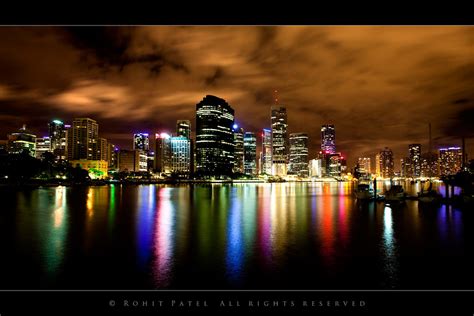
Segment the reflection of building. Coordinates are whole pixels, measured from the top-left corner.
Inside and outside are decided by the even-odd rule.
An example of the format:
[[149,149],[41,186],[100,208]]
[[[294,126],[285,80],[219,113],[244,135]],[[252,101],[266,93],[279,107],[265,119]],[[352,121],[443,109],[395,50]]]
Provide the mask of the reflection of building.
[[235,146],[234,153],[234,165],[233,172],[238,173],[244,173],[244,132],[243,128],[239,128],[235,123],[233,127],[234,135],[234,142]]
[[358,157],[359,172],[365,174],[371,174],[371,159],[368,157],[360,157],[359,159]]
[[73,167],[75,167],[78,165],[83,169],[88,171],[89,175],[92,179],[99,179],[106,178],[108,174],[108,165],[107,161],[101,160],[94,160],[82,159],[80,160],[71,160],[70,162]]
[[439,148],[439,161],[440,175],[451,175],[455,174],[461,170],[462,164],[462,151],[461,147],[450,147],[446,148]]
[[135,133],[134,136],[133,149],[136,150],[142,150],[140,151],[148,152],[149,150],[149,134],[147,133]]
[[288,146],[287,133],[287,115],[286,108],[281,106],[272,106],[271,110],[272,132],[272,175],[282,176],[286,175],[287,171]]
[[310,177],[314,177],[321,178],[323,175],[322,159],[313,159],[309,161],[309,173]]
[[55,157],[59,159],[66,159],[66,127],[62,121],[58,120],[53,120],[48,124],[49,136],[51,144],[51,150]]
[[261,173],[270,175],[272,172],[272,133],[270,129],[263,129],[262,134],[262,148],[261,155],[262,157],[261,162],[262,165],[261,170],[262,168]]
[[257,173],[256,156],[256,137],[255,133],[251,132],[246,132],[244,135],[244,173],[250,175],[256,175]]
[[75,118],[71,127],[67,134],[68,138],[68,146],[67,150],[68,160],[77,160],[88,159],[92,160],[95,156],[95,150],[97,150],[98,134],[98,125],[96,121],[92,119],[88,118]]
[[291,133],[289,140],[290,145],[289,164],[289,173],[298,175],[302,177],[307,177],[309,173],[308,170],[308,135],[305,133]]
[[234,165],[234,137],[233,133],[234,115],[234,109],[223,99],[208,94],[203,100],[196,105],[196,171],[203,176],[231,176]]
[[22,125],[24,126],[16,132],[12,133],[8,135],[8,152],[10,153],[17,154],[21,153],[26,150],[33,158],[37,154],[35,153],[36,143],[36,137],[33,133],[26,129],[26,125]]
[[51,144],[50,137],[46,136],[41,138],[36,138],[36,158],[41,159],[43,154],[46,152],[51,152]]
[[419,144],[410,144],[409,147],[409,155],[412,166],[411,168],[412,170],[412,176],[415,177],[419,177],[421,174],[421,145]]
[[439,174],[438,155],[434,153],[425,153],[421,155],[421,176],[424,177],[437,177]]
[[394,176],[394,163],[393,154],[392,150],[387,147],[386,146],[384,150],[380,151],[379,156],[380,172],[380,176],[384,178],[389,178]]
[[321,130],[321,149],[324,153],[329,154],[333,154],[336,152],[335,137],[335,129],[334,125],[322,125]]

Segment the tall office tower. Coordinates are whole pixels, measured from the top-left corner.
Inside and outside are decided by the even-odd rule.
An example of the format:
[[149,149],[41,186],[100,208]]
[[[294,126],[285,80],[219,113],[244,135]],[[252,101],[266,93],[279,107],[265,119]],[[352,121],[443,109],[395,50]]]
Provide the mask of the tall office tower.
[[271,109],[272,135],[272,175],[283,176],[287,174],[288,151],[287,122],[287,112],[285,107],[274,105]]
[[301,177],[308,177],[309,173],[308,166],[308,135],[305,133],[291,133],[289,137],[289,166],[288,170],[290,174],[295,174]]
[[322,125],[321,130],[321,150],[326,154],[332,154],[336,153],[335,136],[335,129],[334,125]]
[[118,152],[118,170],[121,172],[136,172],[140,171],[140,151],[138,150],[123,150],[123,149]]
[[97,146],[98,149],[95,156],[94,160],[98,160],[107,161],[108,159],[107,153],[108,149],[108,143],[107,139],[99,137],[98,139]]
[[360,173],[371,174],[371,159],[368,157],[360,157],[359,159],[358,157],[359,171]]
[[375,173],[376,177],[381,177],[381,159],[380,153],[377,153],[375,156]]
[[90,160],[94,159],[94,149],[97,149],[98,135],[98,125],[96,121],[92,119],[88,118],[74,118],[72,126],[68,131],[68,153],[68,160],[77,160],[86,159]]
[[19,129],[19,130],[8,135],[8,153],[19,154],[26,150],[30,156],[35,157],[36,155],[36,136],[30,131],[26,129],[26,125]]
[[233,124],[234,138],[234,146],[235,144],[234,153],[234,165],[233,172],[236,173],[244,173],[244,130],[243,128],[239,128],[237,124]]
[[119,149],[114,144],[108,143],[107,146],[107,158],[108,166],[109,170],[118,170],[118,153]]
[[257,142],[255,133],[251,132],[245,132],[244,137],[244,173],[250,175],[257,175],[256,152]]
[[167,173],[171,173],[171,161],[170,163],[171,151],[170,153],[171,148],[169,143],[167,140],[172,137],[166,133],[156,133],[155,136],[154,169],[158,172]]
[[144,152],[148,152],[150,148],[149,145],[149,134],[147,133],[136,133],[135,135],[134,133],[133,149],[136,150],[140,150]]
[[54,156],[59,159],[66,159],[66,126],[62,121],[58,120],[52,120],[48,125],[49,136],[51,144],[51,150]]
[[309,175],[310,177],[314,177],[321,178],[323,175],[323,167],[322,162],[323,160],[319,158],[315,158],[317,159],[312,159],[310,160],[308,165],[309,171]]
[[421,174],[421,144],[410,144],[409,147],[409,155],[412,165],[413,178],[414,177],[419,177]]
[[188,178],[190,174],[191,170],[191,142],[189,138],[184,136],[178,136],[174,137],[171,137],[165,140],[165,142],[170,148],[169,152],[170,154],[169,164],[171,173],[176,174],[180,177],[184,178]]
[[385,178],[389,178],[394,176],[394,161],[393,154],[392,150],[387,147],[385,147],[385,149],[381,151],[380,152],[380,167],[381,177]]
[[272,133],[270,129],[263,129],[262,134],[262,152],[261,150],[262,157],[262,173],[264,174],[271,175],[272,173]]
[[232,130],[234,122],[234,110],[225,100],[212,95],[207,95],[203,100],[196,105],[196,172],[202,177],[208,177],[215,176],[220,177],[232,175],[232,171],[234,166],[234,135]]
[[177,136],[181,136],[186,138],[191,139],[191,124],[189,120],[177,120],[176,128],[176,132]]
[[327,174],[325,175],[332,177],[340,177],[341,175],[343,164],[343,159],[340,153],[335,153],[333,154],[326,154],[326,164]]
[[43,154],[47,152],[51,152],[51,144],[50,137],[48,136],[43,136],[45,137],[37,138],[36,139],[36,157],[37,159],[41,159]]
[[423,153],[421,156],[421,176],[430,178],[431,177],[436,177],[439,175],[438,164],[438,159],[437,154],[428,152],[429,153]]
[[447,175],[451,175],[455,174],[461,170],[462,166],[462,156],[463,156],[461,147],[449,147],[445,148],[439,148],[439,161],[440,175],[442,176]]

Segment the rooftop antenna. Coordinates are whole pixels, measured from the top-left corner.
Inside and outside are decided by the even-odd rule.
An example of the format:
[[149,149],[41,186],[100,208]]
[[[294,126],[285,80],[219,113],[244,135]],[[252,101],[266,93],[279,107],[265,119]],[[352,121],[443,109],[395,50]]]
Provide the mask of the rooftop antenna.
[[276,106],[277,104],[278,106],[278,90],[274,90],[273,95],[274,101]]

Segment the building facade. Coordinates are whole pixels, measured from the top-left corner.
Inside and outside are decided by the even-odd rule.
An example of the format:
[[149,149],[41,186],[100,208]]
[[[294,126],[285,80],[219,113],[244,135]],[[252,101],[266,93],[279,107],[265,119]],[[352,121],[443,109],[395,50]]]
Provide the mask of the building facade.
[[287,114],[286,107],[274,105],[271,109],[272,137],[272,175],[277,176],[284,176],[287,174],[288,152],[288,139],[287,130],[288,126],[287,121]]
[[244,130],[243,128],[239,128],[235,123],[233,127],[234,135],[234,146],[235,144],[234,153],[234,165],[233,172],[236,173],[241,173],[243,174],[245,172],[244,167]]
[[370,174],[372,173],[371,166],[371,159],[368,157],[360,157],[358,158],[359,172],[362,173],[366,174]]
[[411,176],[416,177],[420,177],[421,175],[421,144],[410,144],[409,147],[409,156],[412,166],[411,168],[412,174]]
[[333,125],[322,125],[321,130],[321,150],[326,154],[334,154],[336,153],[335,132],[335,126]]
[[85,170],[87,170],[91,179],[103,179],[107,177],[108,175],[108,165],[107,161],[101,160],[96,160],[83,159],[79,160],[71,160],[70,162],[73,167],[79,166],[80,167]]
[[394,159],[392,150],[385,146],[384,150],[380,151],[379,157],[380,161],[380,176],[384,178],[390,178],[394,176]]
[[184,137],[188,139],[191,139],[191,122],[188,120],[178,120],[176,126],[176,135],[179,136]]
[[255,133],[251,132],[245,132],[244,137],[244,173],[248,175],[253,175],[254,177],[257,173],[257,165],[256,154],[257,142]]
[[26,125],[22,125],[24,126],[17,131],[8,135],[8,152],[12,154],[19,154],[25,151],[27,151],[31,157],[36,157],[36,135],[27,129],[26,130]]
[[207,95],[203,100],[196,105],[196,171],[200,177],[227,177],[232,175],[232,171],[234,167],[234,135],[233,131],[234,119],[234,110],[225,100],[212,95]]
[[262,157],[262,167],[261,173],[269,175],[273,174],[272,173],[272,133],[270,129],[263,129],[262,132],[262,149],[261,153]]
[[96,153],[93,151],[97,150],[98,136],[98,125],[96,121],[92,119],[88,118],[75,118],[70,129],[69,129],[67,134],[68,138],[68,145],[67,152],[68,160],[81,160],[85,159],[94,160]]
[[289,163],[288,172],[291,174],[295,174],[301,177],[308,177],[309,173],[308,166],[308,135],[305,133],[291,133],[289,139],[289,146],[290,144],[289,152]]
[[49,152],[51,152],[51,141],[49,136],[44,136],[46,137],[36,138],[36,157],[37,159],[41,159],[44,153]]
[[66,127],[63,121],[57,120],[53,120],[48,124],[48,128],[49,136],[51,144],[51,150],[54,155],[57,159],[66,159],[66,148],[67,144],[66,133]]
[[461,147],[456,147],[452,147],[440,148],[439,151],[439,167],[441,176],[452,175],[456,174],[457,172],[461,171],[462,165],[462,151]]
[[147,133],[136,133],[134,134],[133,143],[133,150],[140,150],[144,152],[148,152],[150,149],[149,134]]

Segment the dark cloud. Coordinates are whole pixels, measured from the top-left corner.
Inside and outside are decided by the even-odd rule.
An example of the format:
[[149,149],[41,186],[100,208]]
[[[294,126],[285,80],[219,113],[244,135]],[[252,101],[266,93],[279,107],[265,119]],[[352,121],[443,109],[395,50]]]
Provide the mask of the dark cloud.
[[190,119],[194,125],[195,105],[205,94],[214,94],[227,100],[236,111],[236,119],[245,130],[254,131],[270,127],[270,107],[273,101],[273,90],[278,89],[280,103],[288,107],[289,132],[307,132],[310,137],[310,157],[318,150],[320,143],[320,124],[335,123],[338,149],[348,156],[351,164],[361,155],[372,156],[386,145],[394,150],[397,160],[408,154],[408,143],[428,143],[428,122],[432,124],[434,145],[459,144],[464,134],[472,158],[474,145],[472,139],[474,68],[474,27],[307,27],[301,26],[271,27],[201,26],[161,27],[6,27],[0,28],[0,102],[1,134],[5,135],[25,122],[40,133],[46,132],[46,123],[51,117],[70,120],[75,116],[89,116],[100,121],[100,134],[123,146],[131,146],[130,134],[136,131],[173,131],[176,119]]

